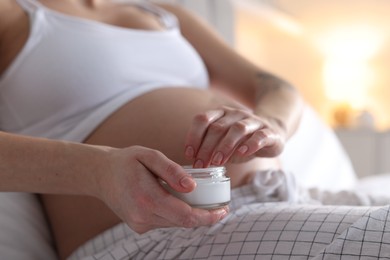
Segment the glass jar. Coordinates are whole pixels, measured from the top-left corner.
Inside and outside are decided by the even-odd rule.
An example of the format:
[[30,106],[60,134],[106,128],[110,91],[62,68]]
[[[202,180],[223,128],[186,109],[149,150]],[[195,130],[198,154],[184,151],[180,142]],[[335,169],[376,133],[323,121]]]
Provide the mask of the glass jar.
[[189,166],[183,166],[184,170],[193,178],[196,183],[196,188],[192,192],[186,193],[181,193],[174,190],[168,186],[166,182],[162,181],[164,188],[168,190],[171,194],[178,198],[182,200],[193,207],[200,208],[209,209],[213,209],[222,207],[229,204],[231,196],[230,193],[231,188],[230,185],[230,178],[225,175],[226,171],[225,167],[193,168]]

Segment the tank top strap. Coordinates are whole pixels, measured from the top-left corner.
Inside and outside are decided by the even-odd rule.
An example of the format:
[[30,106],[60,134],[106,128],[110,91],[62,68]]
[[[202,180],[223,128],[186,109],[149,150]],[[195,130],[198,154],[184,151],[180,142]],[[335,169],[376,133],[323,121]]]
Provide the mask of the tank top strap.
[[41,5],[38,1],[34,0],[16,0],[19,5],[26,11],[30,13],[31,13],[37,9],[37,8],[41,6]]
[[113,0],[114,2],[122,4],[131,4],[137,6],[142,9],[150,13],[151,13],[159,18],[161,23],[168,29],[171,28],[178,27],[178,24],[177,17],[175,16],[171,13],[155,5],[151,2],[148,0]]
[[157,6],[147,2],[141,2],[143,3],[139,3],[139,6],[145,10],[150,12],[159,17],[161,22],[165,25],[166,28],[171,28],[178,27],[178,21],[176,16],[169,12]]

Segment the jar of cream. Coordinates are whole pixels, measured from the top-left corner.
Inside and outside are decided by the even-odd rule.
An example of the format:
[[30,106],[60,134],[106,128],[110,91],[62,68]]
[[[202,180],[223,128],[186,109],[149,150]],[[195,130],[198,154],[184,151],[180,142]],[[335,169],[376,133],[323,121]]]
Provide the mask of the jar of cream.
[[193,207],[200,208],[209,209],[213,209],[221,207],[227,205],[230,201],[230,178],[225,175],[226,171],[225,167],[192,168],[188,166],[183,166],[184,170],[193,178],[196,183],[196,188],[192,192],[186,193],[181,193],[174,190],[165,182],[161,181],[163,187],[169,191],[173,195],[178,198],[182,200]]

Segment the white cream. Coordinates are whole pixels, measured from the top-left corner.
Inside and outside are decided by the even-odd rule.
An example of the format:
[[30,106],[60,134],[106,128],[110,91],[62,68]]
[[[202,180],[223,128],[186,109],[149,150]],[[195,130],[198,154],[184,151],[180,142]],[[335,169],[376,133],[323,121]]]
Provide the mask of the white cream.
[[190,205],[197,208],[205,208],[207,209],[218,208],[228,204],[230,201],[230,189],[231,191],[230,182],[230,178],[225,175],[225,167],[212,167],[199,169],[195,169],[187,167],[183,168],[192,176],[195,181],[197,185],[193,191],[189,193],[181,193],[174,190],[170,187],[163,181],[161,182],[165,188],[172,194],[176,197],[184,201]]

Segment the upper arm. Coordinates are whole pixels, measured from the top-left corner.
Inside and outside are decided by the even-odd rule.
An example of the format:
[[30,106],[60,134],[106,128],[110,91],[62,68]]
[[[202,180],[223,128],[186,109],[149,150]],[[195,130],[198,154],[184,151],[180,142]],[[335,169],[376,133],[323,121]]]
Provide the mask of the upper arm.
[[205,63],[209,73],[211,82],[213,86],[222,86],[229,91],[240,95],[245,98],[253,97],[253,78],[258,68],[242,57],[234,50],[220,37],[216,31],[203,20],[188,10],[177,5],[161,4],[161,7],[173,13],[178,17],[182,34],[194,47],[198,52]]
[[0,0],[0,48],[2,43],[4,32],[8,29],[10,22],[15,14],[18,6],[15,0]]
[[0,30],[5,25],[5,21],[12,15],[12,12],[16,4],[15,0],[1,0],[0,3]]

